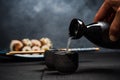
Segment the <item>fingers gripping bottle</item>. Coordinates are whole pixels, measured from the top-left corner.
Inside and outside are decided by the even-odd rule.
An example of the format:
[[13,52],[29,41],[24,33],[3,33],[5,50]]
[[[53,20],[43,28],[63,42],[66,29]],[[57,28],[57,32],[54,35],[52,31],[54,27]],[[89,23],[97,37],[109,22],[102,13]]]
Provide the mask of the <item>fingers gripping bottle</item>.
[[71,22],[69,28],[69,36],[73,38],[71,39],[78,39],[82,37],[83,36],[85,36],[88,40],[97,45],[101,47],[113,49],[120,49],[120,39],[114,42],[109,39],[109,25],[107,23],[103,22],[92,23],[87,25],[85,25],[83,21],[79,19],[74,18]]

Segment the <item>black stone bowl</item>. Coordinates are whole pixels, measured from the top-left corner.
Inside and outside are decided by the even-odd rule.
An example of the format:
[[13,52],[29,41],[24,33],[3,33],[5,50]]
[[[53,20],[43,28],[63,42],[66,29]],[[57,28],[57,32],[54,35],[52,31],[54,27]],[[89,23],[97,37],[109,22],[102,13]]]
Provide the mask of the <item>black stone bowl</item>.
[[76,52],[68,52],[61,50],[49,50],[47,51],[46,51],[44,55],[45,57],[45,61],[46,65],[48,68],[48,69],[52,70],[56,70],[60,72],[61,73],[68,73],[66,74],[71,73],[72,73],[76,71],[78,67],[78,61],[79,57],[78,59],[78,53]]
[[51,70],[55,70],[54,62],[54,58],[55,52],[59,51],[57,50],[47,50],[44,54],[45,63],[48,69]]
[[76,52],[71,52],[61,51],[57,51],[54,56],[54,66],[56,69],[57,70],[62,73],[72,73],[76,71],[78,67],[78,53]]

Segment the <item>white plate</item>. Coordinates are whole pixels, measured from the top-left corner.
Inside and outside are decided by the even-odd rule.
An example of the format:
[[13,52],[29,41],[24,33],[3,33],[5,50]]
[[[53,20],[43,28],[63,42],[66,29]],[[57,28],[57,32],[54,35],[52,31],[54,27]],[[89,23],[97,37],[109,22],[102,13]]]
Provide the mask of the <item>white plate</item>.
[[11,51],[5,54],[7,55],[11,55],[17,57],[32,58],[43,58],[44,56],[44,51],[40,50],[42,51]]
[[14,54],[14,56],[18,57],[29,58],[44,58],[44,54]]

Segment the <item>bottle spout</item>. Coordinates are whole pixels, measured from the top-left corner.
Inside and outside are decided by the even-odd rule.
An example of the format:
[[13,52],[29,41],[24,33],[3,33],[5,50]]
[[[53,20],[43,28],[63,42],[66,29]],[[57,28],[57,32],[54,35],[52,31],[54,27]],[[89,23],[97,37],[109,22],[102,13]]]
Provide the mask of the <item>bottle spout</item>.
[[82,37],[83,36],[86,29],[87,28],[82,20],[74,18],[71,22],[69,28],[69,36],[73,38],[71,39],[78,39]]

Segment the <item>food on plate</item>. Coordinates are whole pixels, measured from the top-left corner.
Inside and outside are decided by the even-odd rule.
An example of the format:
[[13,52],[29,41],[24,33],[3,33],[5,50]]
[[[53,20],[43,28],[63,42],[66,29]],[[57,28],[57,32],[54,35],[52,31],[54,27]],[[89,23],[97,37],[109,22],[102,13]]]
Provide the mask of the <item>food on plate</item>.
[[46,37],[44,37],[38,40],[36,39],[31,39],[31,40],[27,38],[25,38],[21,40],[12,40],[10,44],[10,50],[13,51],[24,51],[22,52],[29,51],[42,51],[42,52],[50,49],[51,47],[52,49],[53,44],[52,46],[52,41],[48,38]]
[[10,50],[13,51],[20,51],[22,49],[23,45],[23,43],[19,40],[12,40],[10,44]]
[[51,48],[47,45],[45,45],[41,47],[42,48],[40,49],[45,51],[50,49]]
[[32,46],[32,43],[30,39],[26,38],[22,40],[22,43],[26,46]]
[[29,46],[24,46],[22,49],[22,51],[32,51],[31,47]]
[[40,51],[41,50],[40,47],[37,46],[33,46],[32,49],[32,51]]
[[40,41],[42,44],[42,46],[46,45],[50,48],[52,48],[53,45],[52,44],[51,40],[48,38],[41,38]]
[[36,39],[33,39],[31,40],[32,46],[36,46],[41,47],[41,42],[40,41]]

